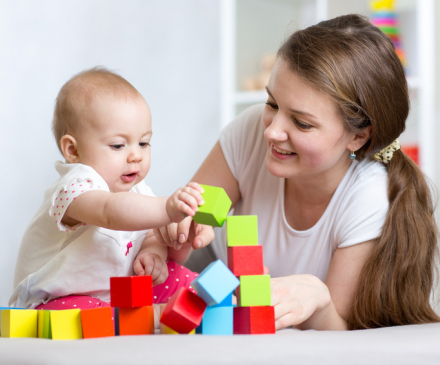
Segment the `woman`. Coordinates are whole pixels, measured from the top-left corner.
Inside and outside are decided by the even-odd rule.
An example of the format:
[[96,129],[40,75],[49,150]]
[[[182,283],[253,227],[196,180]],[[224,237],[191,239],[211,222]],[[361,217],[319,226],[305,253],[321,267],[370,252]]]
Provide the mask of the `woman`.
[[[269,95],[266,105],[251,107],[223,130],[219,140],[194,177],[192,181],[223,187],[231,198],[235,215],[257,214],[259,221],[259,239],[264,251],[264,259],[272,277],[272,301],[274,305],[277,329],[292,325],[302,329],[342,330],[368,328],[440,321],[428,302],[432,288],[437,236],[430,191],[419,168],[401,150],[397,139],[404,130],[409,108],[408,89],[404,72],[391,40],[361,16],[347,15],[323,22],[293,34],[281,47],[267,89]],[[182,233],[186,241],[190,221],[155,232],[161,242],[174,242]],[[224,239],[213,242],[213,249],[218,257],[225,258]],[[198,236],[209,235],[208,230]]]

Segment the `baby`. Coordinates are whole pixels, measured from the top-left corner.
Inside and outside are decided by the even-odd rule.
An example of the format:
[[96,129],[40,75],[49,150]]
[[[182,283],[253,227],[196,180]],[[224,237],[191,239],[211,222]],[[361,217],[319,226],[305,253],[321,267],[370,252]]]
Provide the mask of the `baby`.
[[193,216],[203,202],[201,186],[193,182],[179,189],[170,197],[155,197],[149,187],[143,181],[150,168],[150,143],[152,135],[151,116],[147,103],[138,91],[122,77],[102,68],[94,68],[76,75],[63,86],[58,95],[54,111],[53,130],[59,149],[67,162],[56,161],[55,167],[61,177],[46,190],[42,204],[27,228],[19,250],[14,281],[14,290],[9,302],[10,306],[43,309],[91,308],[110,305],[109,278],[115,276],[152,275],[155,286],[154,297],[156,303],[165,302],[180,286],[188,286],[196,274],[173,262],[166,263],[167,248],[156,240],[152,229],[180,221],[187,216]]

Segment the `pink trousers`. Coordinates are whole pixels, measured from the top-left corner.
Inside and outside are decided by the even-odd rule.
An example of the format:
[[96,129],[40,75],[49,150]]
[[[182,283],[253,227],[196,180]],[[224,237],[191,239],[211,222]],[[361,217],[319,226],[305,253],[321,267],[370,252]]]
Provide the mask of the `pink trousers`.
[[[167,280],[161,284],[153,287],[153,303],[166,303],[175,292],[182,287],[186,287],[187,288],[195,293],[194,289],[189,284],[199,275],[191,271],[185,267],[172,261],[168,261],[167,263],[169,274]],[[54,310],[71,309],[87,309],[103,307],[109,307],[110,303],[98,299],[90,296],[72,294],[71,295],[54,299],[45,304],[39,305],[36,309]]]

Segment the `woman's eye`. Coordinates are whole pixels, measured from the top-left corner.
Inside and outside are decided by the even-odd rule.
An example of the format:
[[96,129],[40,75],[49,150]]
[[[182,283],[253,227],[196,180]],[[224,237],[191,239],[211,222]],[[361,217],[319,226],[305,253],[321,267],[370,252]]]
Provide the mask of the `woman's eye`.
[[310,130],[311,128],[311,126],[307,124],[302,123],[299,121],[295,119],[294,120],[294,121],[298,127],[299,129],[306,130]]
[[278,109],[277,105],[274,103],[268,100],[266,103],[266,105],[267,105],[272,109]]
[[140,142],[139,145],[140,146],[142,147],[151,146],[149,142]]
[[125,146],[122,144],[113,144],[115,145],[111,145],[110,147],[115,150],[119,150],[123,148]]

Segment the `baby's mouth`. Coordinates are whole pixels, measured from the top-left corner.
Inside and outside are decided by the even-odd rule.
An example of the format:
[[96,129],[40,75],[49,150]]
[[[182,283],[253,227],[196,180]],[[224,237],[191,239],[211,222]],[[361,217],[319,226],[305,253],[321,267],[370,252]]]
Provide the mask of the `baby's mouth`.
[[129,174],[123,175],[121,177],[122,179],[127,182],[131,182],[135,180],[137,173],[138,172],[134,172]]

